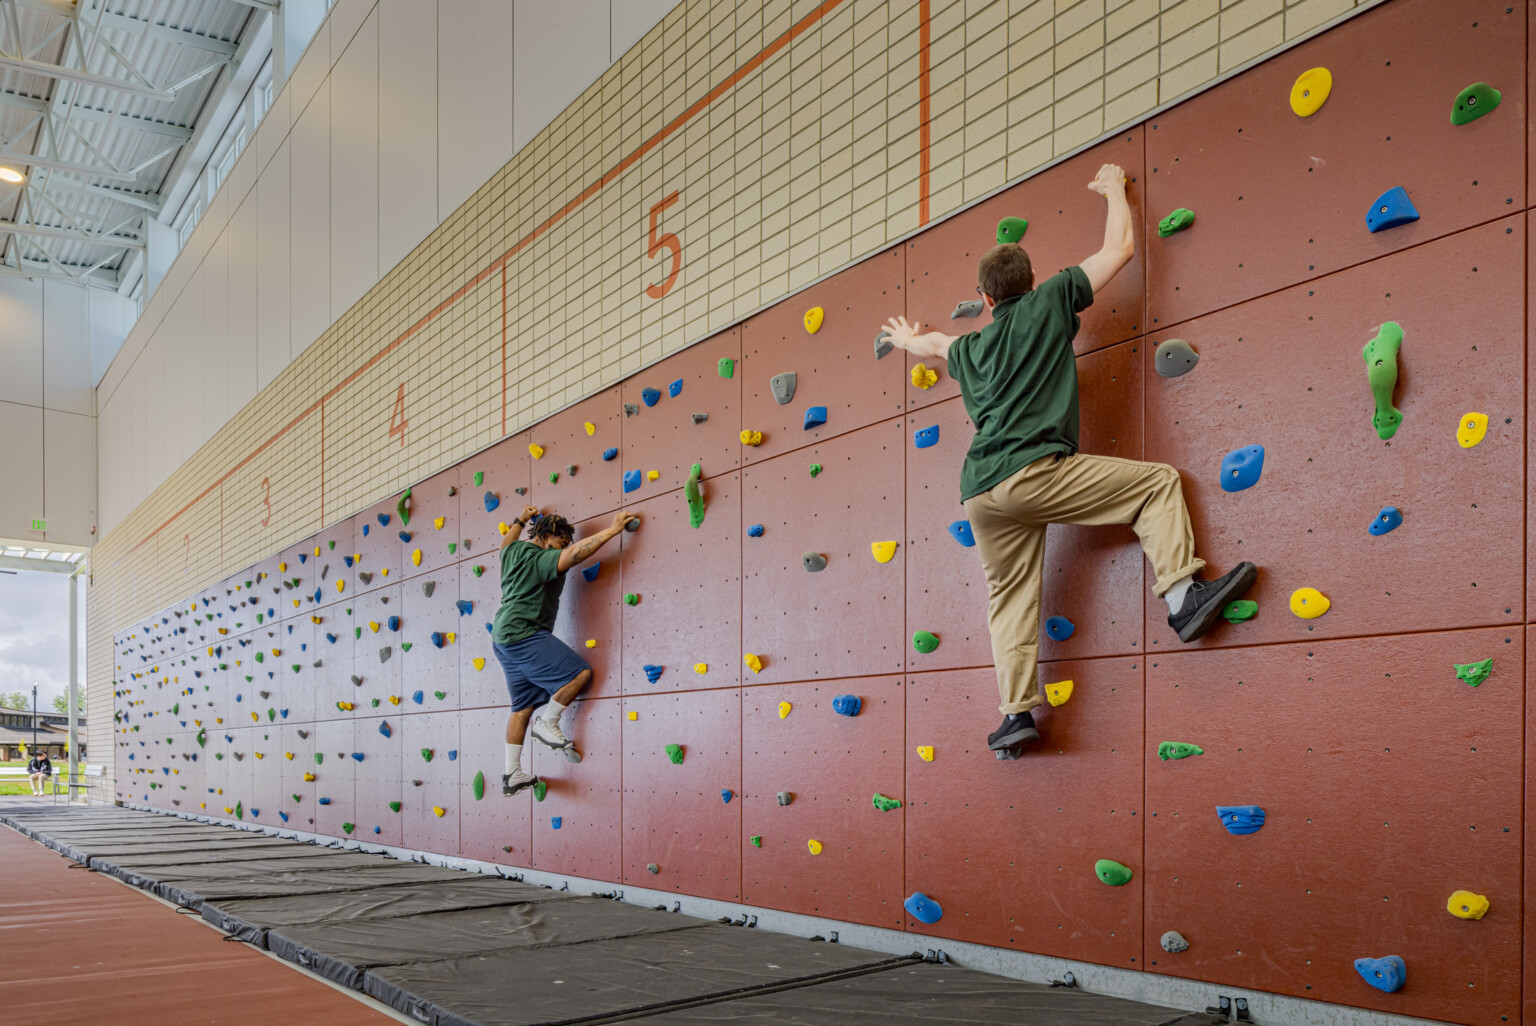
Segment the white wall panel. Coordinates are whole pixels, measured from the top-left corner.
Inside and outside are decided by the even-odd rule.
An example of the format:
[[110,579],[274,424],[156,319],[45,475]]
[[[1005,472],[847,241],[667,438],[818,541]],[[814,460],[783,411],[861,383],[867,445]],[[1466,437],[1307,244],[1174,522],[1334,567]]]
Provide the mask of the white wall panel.
[[513,34],[513,151],[520,150],[608,68],[609,32],[609,0],[560,0],[559,4],[540,0],[515,0]]
[[86,286],[46,279],[43,284],[43,406],[88,416],[93,412],[90,392],[89,319],[89,300]]
[[174,467],[170,460],[165,428],[166,420],[166,359],[163,326],[145,347],[144,374],[144,400],[146,408],[146,429],[143,443],[150,453],[145,477],[141,490],[145,497],[156,488]]
[[330,320],[336,320],[379,280],[379,21],[376,13],[369,16],[335,66],[331,77],[330,194],[331,233]]
[[148,368],[147,342],[139,357],[129,369],[117,394],[124,394],[128,404],[131,445],[127,463],[129,474],[125,514],[141,501],[148,492],[146,484],[149,474],[147,369]]
[[21,539],[43,539],[43,533],[30,530],[32,519],[44,517],[43,482],[43,411],[41,407],[0,401],[0,438],[4,438],[7,451],[5,460],[6,487],[0,489],[0,536]]
[[291,137],[290,224],[290,284],[292,309],[289,359],[297,358],[330,324],[330,130],[329,81],[316,92],[316,97],[295,124]]
[[121,517],[118,507],[122,495],[120,452],[126,428],[122,414],[125,404],[119,396],[101,406],[97,419],[97,468],[98,522],[101,527],[99,534],[104,535],[111,525],[115,525]]
[[230,233],[227,229],[212,245],[202,267],[201,282],[203,294],[200,343],[204,356],[204,377],[202,437],[206,441],[227,421],[235,409],[231,406],[229,373],[230,353],[228,307],[228,254]]
[[334,66],[352,42],[354,37],[370,14],[376,7],[376,0],[336,0],[329,13],[329,32],[330,62]]
[[137,314],[137,308],[132,300],[105,289],[93,288],[87,290],[91,383],[93,387],[100,383],[113,358],[122,346]]
[[635,44],[675,6],[678,0],[615,0],[611,5],[610,41],[609,56],[610,63],[617,60]]
[[0,276],[0,325],[4,326],[0,336],[0,401],[41,405],[43,398],[42,374],[43,368],[43,292],[41,280],[26,279]]
[[449,0],[438,4],[438,218],[443,221],[512,157],[512,5],[505,0]]
[[[206,438],[204,431],[204,407],[216,387],[222,392],[222,381],[216,386],[209,373],[209,353],[202,342],[205,262],[190,279],[174,314],[174,356],[178,365],[176,377],[178,391],[169,397],[167,430],[175,437],[173,449],[182,455],[176,466],[191,456]],[[167,474],[176,468],[168,467]]]
[[386,71],[379,76],[379,250],[378,275],[380,279],[441,223],[438,211],[438,0],[379,0],[379,66]]
[[290,115],[295,124],[314,101],[319,88],[329,73],[330,65],[329,23],[324,23],[315,33],[283,91],[290,94]]
[[260,216],[258,220],[258,359],[257,391],[270,383],[291,359],[290,268],[290,149],[286,141],[262,175],[257,187]]
[[44,506],[48,523],[48,541],[86,545],[93,544],[92,528],[96,523],[95,429],[94,418],[53,410],[43,410],[42,450],[44,461]]
[[[259,335],[258,328],[259,262],[258,255],[258,196],[254,189],[232,217],[225,236],[228,240],[228,282],[227,301],[229,356],[228,364],[229,386],[229,408],[232,416],[256,395],[261,380],[258,368]],[[285,338],[281,351],[288,351]],[[205,307],[205,318],[211,313]]]

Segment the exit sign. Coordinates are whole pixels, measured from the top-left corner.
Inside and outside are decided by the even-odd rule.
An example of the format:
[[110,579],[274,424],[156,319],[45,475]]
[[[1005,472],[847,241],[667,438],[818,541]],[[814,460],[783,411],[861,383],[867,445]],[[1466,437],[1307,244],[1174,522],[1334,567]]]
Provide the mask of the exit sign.
[[31,530],[36,531],[47,531],[47,523],[46,519],[33,519],[31,522]]

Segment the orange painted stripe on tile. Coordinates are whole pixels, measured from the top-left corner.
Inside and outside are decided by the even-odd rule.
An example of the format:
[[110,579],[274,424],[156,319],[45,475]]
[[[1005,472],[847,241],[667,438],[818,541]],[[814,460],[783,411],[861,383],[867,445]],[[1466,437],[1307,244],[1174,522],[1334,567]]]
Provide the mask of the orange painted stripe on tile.
[[920,107],[919,180],[919,226],[926,225],[930,219],[930,152],[931,140],[930,31],[931,0],[919,0],[919,103]]
[[[826,0],[632,152],[473,277],[306,408],[128,550],[113,565],[118,565],[293,429],[401,345],[449,309],[491,275],[503,269],[509,261],[694,118],[705,109],[842,4],[845,0]],[[924,130],[926,139],[926,88],[924,92]],[[926,13],[922,23],[926,39]],[[923,11],[927,10],[928,0],[923,0]]]

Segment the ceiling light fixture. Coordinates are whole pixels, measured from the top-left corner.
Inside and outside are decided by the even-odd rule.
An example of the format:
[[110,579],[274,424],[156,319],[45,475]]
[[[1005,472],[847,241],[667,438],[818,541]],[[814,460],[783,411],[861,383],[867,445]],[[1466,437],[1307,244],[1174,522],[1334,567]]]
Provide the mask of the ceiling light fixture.
[[0,182],[12,184],[21,184],[26,180],[26,176],[21,172],[11,167],[0,165]]

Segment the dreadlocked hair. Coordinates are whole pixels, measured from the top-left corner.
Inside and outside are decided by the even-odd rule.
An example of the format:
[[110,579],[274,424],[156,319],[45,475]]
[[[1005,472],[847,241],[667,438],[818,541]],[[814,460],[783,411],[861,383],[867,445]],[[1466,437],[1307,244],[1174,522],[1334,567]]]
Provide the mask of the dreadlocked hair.
[[539,516],[529,525],[531,539],[537,541],[549,538],[563,538],[570,539],[574,538],[574,529],[572,524],[563,517],[553,514],[544,514]]

